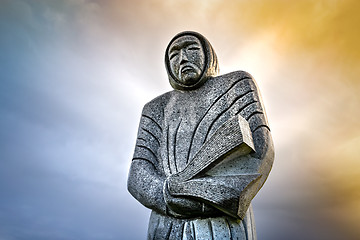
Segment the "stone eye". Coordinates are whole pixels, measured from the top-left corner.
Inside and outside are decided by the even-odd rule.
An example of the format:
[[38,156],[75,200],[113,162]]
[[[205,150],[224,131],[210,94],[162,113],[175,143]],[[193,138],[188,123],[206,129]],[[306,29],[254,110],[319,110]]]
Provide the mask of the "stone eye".
[[201,48],[194,46],[190,47],[189,46],[188,50],[192,50],[193,51],[198,50]]
[[174,57],[178,55],[177,52],[173,52],[172,54],[171,52],[169,59],[170,57],[170,60],[174,58]]

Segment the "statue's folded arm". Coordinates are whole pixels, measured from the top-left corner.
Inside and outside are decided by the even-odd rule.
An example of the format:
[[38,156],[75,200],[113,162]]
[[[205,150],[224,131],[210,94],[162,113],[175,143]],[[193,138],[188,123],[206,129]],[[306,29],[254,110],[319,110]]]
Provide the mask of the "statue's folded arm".
[[220,211],[197,200],[182,196],[174,196],[170,194],[167,189],[166,178],[161,166],[158,151],[160,146],[160,142],[162,131],[160,122],[155,116],[162,116],[159,114],[154,116],[154,110],[149,103],[144,107],[141,118],[138,133],[134,154],[129,173],[128,182],[128,190],[137,200],[145,206],[162,214],[180,217],[194,217],[218,215]]

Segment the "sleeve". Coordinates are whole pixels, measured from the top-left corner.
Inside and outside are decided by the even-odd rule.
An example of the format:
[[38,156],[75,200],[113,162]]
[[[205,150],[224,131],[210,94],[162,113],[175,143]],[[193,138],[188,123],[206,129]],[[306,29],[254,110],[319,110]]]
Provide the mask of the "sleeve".
[[258,87],[253,77],[249,73],[242,71],[236,73],[243,78],[246,77],[246,78],[242,85],[239,85],[238,94],[241,94],[244,90],[242,89],[251,89],[242,95],[242,101],[238,103],[239,113],[249,124],[253,139],[255,150],[254,152],[250,154],[251,158],[256,160],[256,163],[252,163],[253,167],[248,169],[254,173],[258,173],[262,175],[260,181],[259,188],[263,185],[271,169],[273,163],[274,155],[274,148],[270,129],[261,95]]
[[128,189],[132,196],[145,206],[162,214],[181,217],[198,216],[206,216],[218,213],[218,210],[192,199],[172,196],[168,193],[165,174],[159,161],[160,157],[159,151],[161,140],[163,116],[162,112],[164,101],[163,99],[155,100],[145,105],[141,116],[136,143],[135,149],[128,178]]
[[269,125],[259,89],[253,77],[249,74],[249,83],[254,92],[252,96],[252,104],[247,105],[240,113],[248,122],[252,134],[255,152],[251,153],[248,159],[247,159],[249,167],[248,172],[250,174],[260,174],[261,177],[255,182],[244,190],[243,199],[239,201],[244,206],[239,206],[242,215],[244,215],[251,201],[266,181],[272,167],[274,159],[274,148]]
[[165,214],[166,210],[166,206],[163,194],[163,187],[165,178],[160,168],[158,151],[162,132],[161,121],[161,112],[159,112],[160,107],[150,107],[154,104],[147,103],[144,107],[140,121],[136,143],[135,149],[128,177],[128,191],[141,203],[145,206],[158,212]]

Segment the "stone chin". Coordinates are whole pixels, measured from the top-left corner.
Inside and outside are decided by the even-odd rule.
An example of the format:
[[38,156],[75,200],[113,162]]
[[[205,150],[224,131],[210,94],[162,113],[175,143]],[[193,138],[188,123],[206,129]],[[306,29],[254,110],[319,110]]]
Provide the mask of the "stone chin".
[[185,85],[189,86],[195,84],[199,81],[200,77],[198,73],[187,71],[189,72],[183,73],[180,75],[179,83],[180,82]]

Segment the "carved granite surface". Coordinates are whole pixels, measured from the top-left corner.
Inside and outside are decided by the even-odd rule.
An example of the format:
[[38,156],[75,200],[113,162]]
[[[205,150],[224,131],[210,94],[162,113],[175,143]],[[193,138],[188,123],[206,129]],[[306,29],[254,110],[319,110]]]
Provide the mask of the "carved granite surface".
[[257,85],[251,75],[243,71],[238,71],[218,76],[218,64],[216,54],[206,38],[195,32],[181,32],[170,41],[165,54],[165,62],[170,83],[174,90],[157,97],[145,105],[142,112],[134,154],[130,169],[128,181],[128,190],[139,202],[152,210],[148,230],[148,239],[256,239],[255,225],[251,205],[251,201],[264,183],[271,169],[274,157],[274,151],[269,127],[263,105]]

